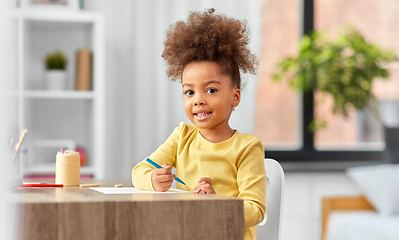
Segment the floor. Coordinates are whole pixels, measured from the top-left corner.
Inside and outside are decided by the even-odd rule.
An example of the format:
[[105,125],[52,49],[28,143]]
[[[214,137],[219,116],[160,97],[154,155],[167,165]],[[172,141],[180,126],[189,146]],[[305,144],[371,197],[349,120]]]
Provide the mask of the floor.
[[[337,172],[285,172],[285,185],[283,205],[283,213],[281,235],[280,240],[321,240],[321,198],[327,196],[347,196],[360,195],[361,193],[358,187],[347,177],[343,171]],[[258,240],[267,239],[263,236],[258,236]]]

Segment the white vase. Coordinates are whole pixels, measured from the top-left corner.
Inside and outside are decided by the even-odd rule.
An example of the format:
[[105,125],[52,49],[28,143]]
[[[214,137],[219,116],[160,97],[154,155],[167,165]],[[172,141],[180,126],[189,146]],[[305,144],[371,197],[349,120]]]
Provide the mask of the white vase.
[[66,86],[66,71],[64,70],[47,70],[45,74],[45,78],[46,84],[48,90],[65,90]]

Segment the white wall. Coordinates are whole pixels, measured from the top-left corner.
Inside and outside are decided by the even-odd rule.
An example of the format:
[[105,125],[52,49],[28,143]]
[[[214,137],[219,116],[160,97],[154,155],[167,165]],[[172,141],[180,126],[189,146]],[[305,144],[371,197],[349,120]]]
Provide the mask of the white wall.
[[14,34],[14,28],[17,22],[11,18],[10,11],[15,5],[15,1],[0,1],[0,83],[0,162],[1,160],[0,174],[0,239],[15,239],[15,234],[13,224],[15,220],[15,215],[16,207],[10,204],[5,196],[4,192],[6,184],[12,179],[16,179],[17,175],[10,172],[12,166],[10,161],[8,164],[5,162],[10,160],[10,156],[8,154],[5,140],[7,139],[4,137],[9,135],[16,130],[17,116],[16,106],[17,104],[15,98],[11,97],[9,93],[13,90],[15,90],[16,80],[15,64],[18,58],[14,55],[16,47],[16,37]]
[[[130,178],[131,169],[140,161],[153,152],[169,135],[178,124],[182,121],[190,123],[184,112],[182,91],[179,83],[173,82],[166,77],[166,67],[161,57],[166,31],[169,26],[177,21],[186,19],[189,12],[214,7],[217,11],[239,19],[247,19],[252,35],[250,47],[253,52],[258,55],[260,48],[260,21],[261,5],[260,0],[241,1],[237,0],[199,1],[189,0],[168,0],[135,1],[125,0],[111,1],[85,0],[86,10],[95,10],[104,12],[106,21],[107,86],[107,155],[106,178]],[[241,132],[252,133],[254,118],[256,76],[243,76],[249,81],[243,91],[241,104],[232,115],[231,126]]]

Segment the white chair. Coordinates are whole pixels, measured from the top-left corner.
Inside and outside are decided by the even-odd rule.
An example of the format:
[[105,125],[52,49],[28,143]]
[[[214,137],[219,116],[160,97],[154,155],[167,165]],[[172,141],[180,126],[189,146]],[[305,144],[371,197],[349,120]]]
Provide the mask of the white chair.
[[280,238],[282,215],[283,194],[284,186],[284,172],[280,164],[276,160],[267,158],[264,160],[266,172],[267,185],[266,198],[266,212],[264,220],[258,225],[257,230],[257,239],[274,240],[279,240]]

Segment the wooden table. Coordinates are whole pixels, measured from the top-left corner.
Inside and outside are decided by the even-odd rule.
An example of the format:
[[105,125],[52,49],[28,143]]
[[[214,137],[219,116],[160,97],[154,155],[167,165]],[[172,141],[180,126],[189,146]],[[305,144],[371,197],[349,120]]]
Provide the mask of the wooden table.
[[[100,240],[105,239],[143,239],[147,240],[152,239],[188,239],[193,240],[224,239],[228,240],[243,239],[244,229],[243,203],[242,199],[226,197],[215,195],[199,195],[191,193],[183,193],[173,194],[167,193],[129,194],[117,195],[103,194],[88,188],[71,187],[57,188],[21,188],[14,189],[11,195],[19,210],[18,218],[18,239],[34,239],[47,240],[63,239],[67,240],[92,239]],[[108,181],[108,183],[100,186],[112,186],[118,182]],[[123,185],[131,187],[131,184]]]

